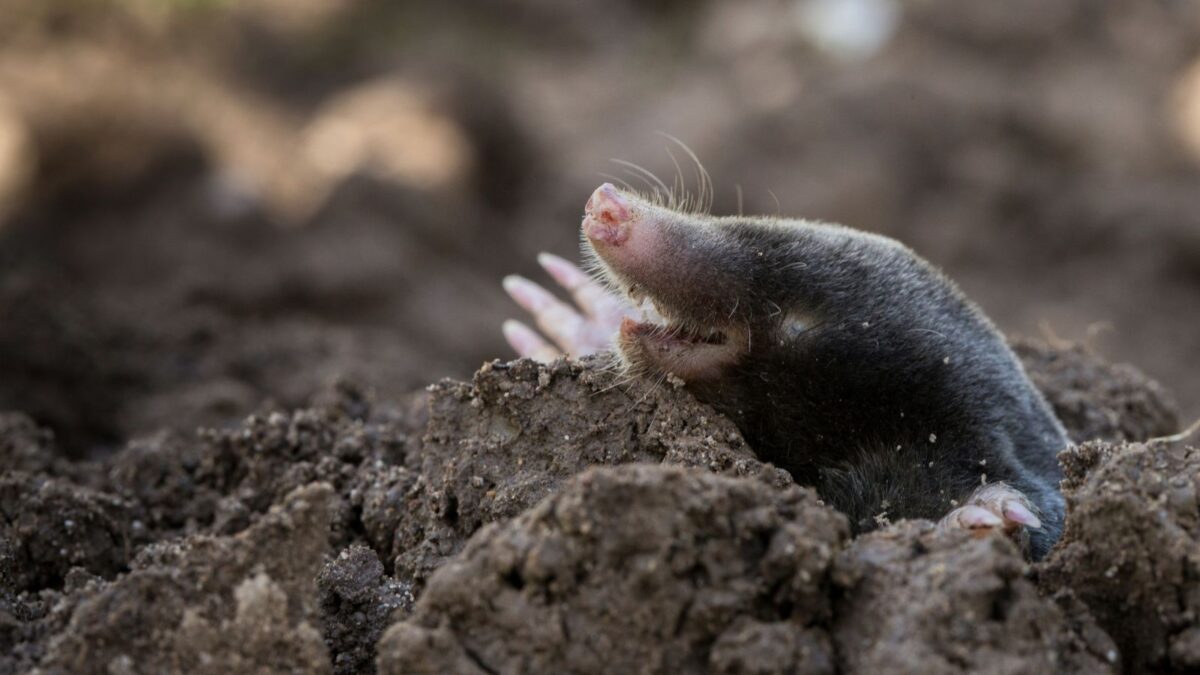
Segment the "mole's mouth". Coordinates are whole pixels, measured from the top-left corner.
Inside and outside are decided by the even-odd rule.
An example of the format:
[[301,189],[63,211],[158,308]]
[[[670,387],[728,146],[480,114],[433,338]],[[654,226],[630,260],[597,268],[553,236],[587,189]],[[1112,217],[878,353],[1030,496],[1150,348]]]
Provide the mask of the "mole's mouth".
[[621,332],[631,336],[642,337],[652,340],[662,342],[678,343],[684,345],[712,345],[717,346],[726,344],[728,338],[724,332],[714,329],[700,331],[683,325],[663,324],[651,322],[641,322],[628,318],[622,323]]
[[729,328],[706,326],[677,315],[668,308],[660,305],[635,286],[625,289],[635,307],[641,311],[641,319],[627,318],[621,324],[618,342],[622,352],[631,362],[649,367],[656,371],[673,373],[686,381],[709,379],[718,376],[725,366],[733,364],[742,350],[745,340],[739,332]]
[[669,310],[661,305],[637,286],[633,285],[626,288],[626,293],[636,309],[640,310],[643,321],[630,320],[629,330],[658,340],[697,344],[721,345],[727,342],[727,336],[725,332],[715,327],[703,327],[690,320],[678,318],[675,312]]

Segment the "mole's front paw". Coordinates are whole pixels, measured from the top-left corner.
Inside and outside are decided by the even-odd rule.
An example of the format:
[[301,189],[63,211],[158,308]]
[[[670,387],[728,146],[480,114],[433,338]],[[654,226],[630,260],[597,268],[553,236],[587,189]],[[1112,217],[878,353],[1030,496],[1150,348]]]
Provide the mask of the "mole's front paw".
[[636,313],[623,299],[611,293],[572,263],[546,252],[538,256],[538,261],[557,283],[572,294],[576,307],[561,301],[543,287],[525,278],[513,275],[504,279],[504,288],[518,304],[532,315],[538,327],[553,343],[549,342],[539,333],[523,323],[513,320],[505,322],[503,329],[506,339],[519,355],[547,362],[563,355],[581,356],[609,349],[623,319]]
[[1024,494],[1004,483],[994,483],[980,488],[962,505],[949,512],[939,523],[940,528],[966,529],[980,537],[997,529],[1007,534],[1024,548],[1028,540],[1028,529],[1040,529],[1042,524],[1035,512],[1035,508]]

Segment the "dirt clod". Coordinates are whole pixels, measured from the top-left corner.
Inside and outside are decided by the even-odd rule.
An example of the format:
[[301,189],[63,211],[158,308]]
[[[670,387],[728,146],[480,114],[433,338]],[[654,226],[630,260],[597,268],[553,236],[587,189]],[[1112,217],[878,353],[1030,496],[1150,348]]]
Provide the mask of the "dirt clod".
[[[671,672],[702,669],[714,659],[724,672],[823,670],[831,659],[826,638],[808,632],[830,617],[828,568],[849,534],[845,519],[819,503],[813,492],[795,487],[775,489],[758,480],[717,476],[703,470],[636,464],[612,469],[593,469],[566,483],[562,490],[511,521],[487,526],[470,541],[466,549],[434,574],[410,619],[388,630],[379,644],[379,666],[382,673],[425,672],[465,662],[484,672]],[[745,648],[763,639],[763,632],[790,636],[779,648],[761,655]],[[762,657],[765,667],[749,661]],[[745,623],[754,616],[759,625]]]
[[54,458],[53,443],[53,434],[48,430],[37,426],[35,422],[23,413],[13,412],[1,412],[0,417],[0,470],[7,472],[20,470],[32,473],[48,471]]
[[331,665],[315,623],[314,582],[327,549],[335,495],[329,485],[315,484],[296,489],[255,526],[234,537],[195,536],[173,543],[157,544],[141,552],[129,572],[116,581],[91,589],[74,610],[64,630],[52,639],[41,666],[50,672],[166,672],[237,673],[273,669],[309,673],[328,673]]
[[15,593],[60,587],[71,568],[81,568],[92,574],[110,578],[122,570],[132,554],[137,521],[133,505],[111,495],[82,488],[65,481],[12,471],[0,478],[0,585],[0,594]]
[[1200,492],[1200,450],[1179,445],[1111,444],[1092,441],[1064,453],[1062,459],[1067,474],[1063,489],[1069,507],[1062,541],[1040,567],[1040,584],[1047,589],[1070,589],[1086,604],[1120,647],[1126,666],[1136,671],[1188,670],[1200,664],[1196,635],[1200,628],[1200,511],[1196,495]]
[[964,532],[938,532],[930,523],[906,522],[858,538],[838,557],[833,578],[844,591],[836,609],[833,635],[846,673],[970,672],[974,673],[1051,672],[1095,673],[1116,672],[1116,664],[1108,660],[1115,651],[1105,636],[1091,636],[1093,644],[1074,632],[1054,602],[1039,595],[1036,587],[1027,577],[1026,563],[1009,540],[996,536],[973,538]]
[[333,663],[335,673],[373,673],[375,666],[375,643],[396,614],[407,615],[412,609],[414,596],[410,585],[400,583],[385,575],[383,566],[374,551],[363,545],[354,545],[340,552],[338,557],[326,564],[317,579],[325,638]]

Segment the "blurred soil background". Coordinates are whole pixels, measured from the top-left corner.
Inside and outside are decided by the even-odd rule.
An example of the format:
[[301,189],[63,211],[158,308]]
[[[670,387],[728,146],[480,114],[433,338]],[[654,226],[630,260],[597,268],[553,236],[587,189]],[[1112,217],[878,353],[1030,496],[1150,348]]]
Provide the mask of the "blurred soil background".
[[[0,22],[0,409],[21,410],[56,433],[59,447],[73,457],[94,457],[152,429],[226,425],[259,408],[300,406],[339,378],[350,378],[391,401],[444,376],[465,377],[487,359],[511,354],[499,336],[500,321],[519,312],[500,291],[501,275],[518,271],[539,279],[533,256],[543,249],[575,259],[582,202],[607,173],[639,183],[615,158],[639,164],[671,182],[683,153],[659,131],[684,140],[703,161],[715,183],[714,213],[762,213],[830,220],[897,237],[943,268],[1009,333],[1084,342],[1111,359],[1135,363],[1178,395],[1185,420],[1200,414],[1200,156],[1200,3],[1187,1],[762,0],[751,2],[472,0],[450,3],[319,0],[4,0]],[[682,176],[695,185],[693,165],[682,161]]]

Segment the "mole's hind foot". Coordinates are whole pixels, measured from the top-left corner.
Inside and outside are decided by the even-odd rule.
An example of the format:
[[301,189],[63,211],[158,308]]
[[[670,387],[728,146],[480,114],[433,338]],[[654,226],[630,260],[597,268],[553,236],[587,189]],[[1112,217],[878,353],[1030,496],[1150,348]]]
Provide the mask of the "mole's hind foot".
[[994,483],[978,488],[967,501],[947,514],[939,523],[940,528],[966,529],[979,536],[995,531],[1001,531],[1014,539],[1024,550],[1028,546],[1029,529],[1040,529],[1042,525],[1030,500],[1021,492],[1004,483]]

